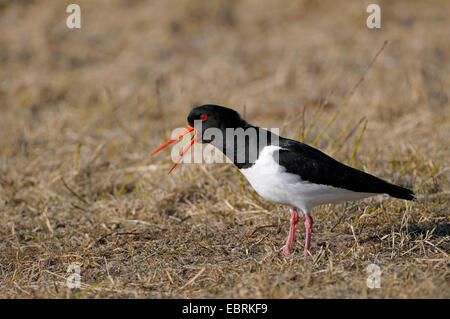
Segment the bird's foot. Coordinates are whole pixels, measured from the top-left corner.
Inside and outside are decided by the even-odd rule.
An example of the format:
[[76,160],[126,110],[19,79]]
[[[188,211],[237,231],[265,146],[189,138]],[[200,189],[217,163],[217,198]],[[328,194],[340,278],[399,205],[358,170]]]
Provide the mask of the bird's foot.
[[282,252],[282,255],[285,257],[289,256],[291,254],[291,250],[289,248],[285,247]]
[[305,248],[303,254],[305,256],[310,256],[311,254],[309,251],[310,247],[311,237],[313,222],[313,220],[311,216],[310,215],[306,215],[305,218],[305,225],[306,233],[305,244]]
[[289,234],[284,247],[282,254],[285,257],[290,255],[293,243],[295,231],[296,229],[296,225],[298,221],[298,213],[296,209],[292,207],[291,211],[291,215],[290,226]]

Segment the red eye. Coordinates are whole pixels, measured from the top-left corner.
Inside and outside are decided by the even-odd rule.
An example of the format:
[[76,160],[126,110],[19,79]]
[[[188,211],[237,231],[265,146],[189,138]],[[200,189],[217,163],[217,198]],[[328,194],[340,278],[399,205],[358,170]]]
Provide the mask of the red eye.
[[201,121],[205,121],[207,119],[207,115],[203,114],[200,116]]

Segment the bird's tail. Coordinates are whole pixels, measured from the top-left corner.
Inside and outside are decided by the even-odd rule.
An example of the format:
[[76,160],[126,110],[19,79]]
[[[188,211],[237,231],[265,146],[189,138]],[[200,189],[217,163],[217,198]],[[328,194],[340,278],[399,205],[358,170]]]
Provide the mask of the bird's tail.
[[415,195],[413,191],[403,187],[388,183],[389,187],[388,186],[387,189],[386,193],[391,196],[393,197],[407,200],[411,200],[415,199]]

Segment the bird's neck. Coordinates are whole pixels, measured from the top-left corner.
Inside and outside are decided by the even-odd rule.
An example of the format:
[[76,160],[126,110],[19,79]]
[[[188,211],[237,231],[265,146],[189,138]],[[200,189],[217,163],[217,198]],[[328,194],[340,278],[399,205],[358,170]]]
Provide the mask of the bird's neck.
[[261,151],[265,146],[277,144],[279,136],[267,130],[245,123],[242,127],[222,129],[223,138],[216,138],[210,143],[212,144],[221,151],[240,169],[251,167],[257,160]]

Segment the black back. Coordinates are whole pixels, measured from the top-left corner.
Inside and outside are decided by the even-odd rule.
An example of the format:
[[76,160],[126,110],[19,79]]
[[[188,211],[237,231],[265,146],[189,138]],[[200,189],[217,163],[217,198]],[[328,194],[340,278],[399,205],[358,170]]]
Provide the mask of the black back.
[[279,164],[285,167],[288,172],[299,175],[303,180],[318,184],[329,185],[335,187],[342,188],[357,192],[387,194],[394,197],[410,200],[414,198],[414,193],[410,190],[387,182],[379,178],[356,169],[337,161],[319,150],[300,142],[280,137],[280,146],[284,149],[278,150]]

